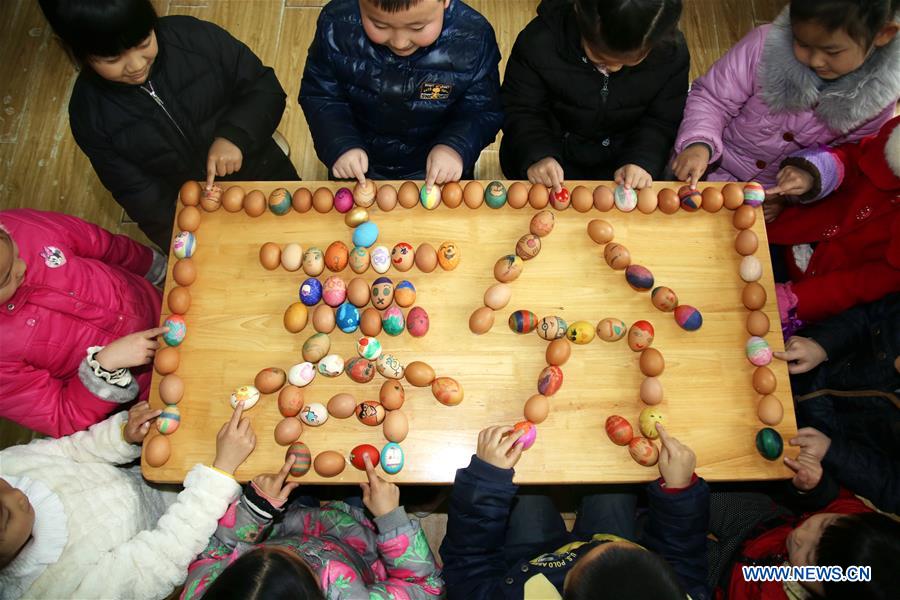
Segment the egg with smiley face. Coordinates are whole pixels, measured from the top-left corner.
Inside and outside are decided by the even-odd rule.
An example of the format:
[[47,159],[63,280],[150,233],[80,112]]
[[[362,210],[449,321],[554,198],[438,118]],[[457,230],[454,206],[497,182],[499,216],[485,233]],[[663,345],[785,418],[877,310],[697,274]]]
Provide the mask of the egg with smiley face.
[[323,252],[318,248],[313,247],[306,250],[303,255],[302,262],[302,266],[305,273],[311,277],[319,276],[324,271],[325,265]]
[[379,277],[372,283],[371,294],[372,304],[376,309],[383,310],[389,307],[393,299],[394,291],[393,281],[387,277]]
[[440,246],[438,250],[438,261],[441,267],[445,270],[452,270],[456,268],[460,261],[460,252],[458,246],[453,242],[445,241]]
[[394,246],[391,252],[391,262],[396,269],[403,272],[407,271],[413,266],[414,260],[414,249],[411,244],[404,242],[400,242]]

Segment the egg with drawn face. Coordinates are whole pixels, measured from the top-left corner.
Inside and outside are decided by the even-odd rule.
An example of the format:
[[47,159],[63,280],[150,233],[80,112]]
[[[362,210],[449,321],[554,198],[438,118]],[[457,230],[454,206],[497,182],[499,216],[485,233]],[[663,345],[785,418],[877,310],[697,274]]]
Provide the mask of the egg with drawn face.
[[313,277],[320,275],[324,270],[325,266],[323,252],[318,248],[313,247],[306,250],[303,255],[302,262],[302,266],[305,273],[310,276]]
[[367,248],[360,246],[355,246],[350,253],[349,258],[349,265],[354,272],[358,274],[364,273],[370,267],[370,257]]
[[414,260],[414,249],[411,244],[404,242],[400,242],[394,246],[391,252],[391,262],[398,271],[407,271],[413,266]]
[[379,277],[373,282],[371,290],[372,305],[379,310],[383,310],[389,307],[393,299],[394,291],[393,283],[391,279],[386,277]]
[[628,333],[628,344],[631,349],[636,352],[642,351],[647,348],[652,344],[654,337],[654,328],[650,322],[643,320],[639,320],[632,324]]
[[390,268],[391,262],[391,254],[387,247],[383,246],[375,246],[371,252],[371,267],[378,273],[385,273]]
[[445,270],[452,270],[456,268],[460,261],[460,254],[458,246],[453,242],[448,241],[441,244],[438,250],[438,261],[441,267]]

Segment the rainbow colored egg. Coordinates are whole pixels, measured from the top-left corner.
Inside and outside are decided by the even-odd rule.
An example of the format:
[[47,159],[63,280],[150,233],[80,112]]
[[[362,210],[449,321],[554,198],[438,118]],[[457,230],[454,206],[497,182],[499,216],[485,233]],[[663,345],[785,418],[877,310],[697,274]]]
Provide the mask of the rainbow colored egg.
[[358,329],[360,321],[360,314],[358,308],[350,302],[344,301],[337,309],[335,315],[335,322],[340,329],[345,333],[353,333]]
[[196,249],[196,238],[193,233],[184,231],[182,231],[176,235],[173,241],[173,252],[176,258],[182,259],[192,257]]
[[507,200],[507,191],[504,185],[498,181],[493,181],[485,187],[484,198],[485,203],[491,208],[497,209],[503,206]]
[[163,434],[169,434],[173,433],[179,428],[181,419],[179,408],[175,405],[166,405],[163,409],[161,413],[156,419],[156,426],[158,431]]
[[268,202],[268,206],[271,212],[276,215],[281,216],[288,213],[291,209],[291,202],[292,198],[290,192],[284,188],[277,188],[269,195]]
[[563,381],[563,371],[557,366],[549,365],[541,371],[538,380],[538,392],[545,396],[553,396],[560,388]]
[[614,194],[614,202],[616,207],[623,212],[630,212],[634,210],[637,205],[638,200],[636,191],[632,188],[626,188],[619,184],[615,189]]
[[423,207],[429,210],[432,210],[440,204],[441,200],[441,188],[437,185],[431,185],[430,190],[426,184],[423,184],[420,190],[420,201]]
[[286,460],[290,457],[294,457],[294,462],[290,470],[290,475],[297,477],[304,475],[309,471],[311,464],[311,455],[308,446],[302,442],[294,442],[289,447],[286,453]]
[[648,291],[654,286],[654,278],[650,270],[641,265],[633,264],[626,267],[625,272],[626,280],[632,288],[638,291]]
[[560,317],[556,316],[548,316],[543,318],[538,322],[537,329],[538,336],[549,341],[564,337],[568,328],[568,323]]
[[323,289],[322,285],[316,278],[309,278],[303,281],[299,289],[299,298],[304,305],[312,306],[318,303],[322,297]]
[[512,313],[509,318],[508,321],[509,328],[514,332],[523,334],[533,331],[537,326],[537,318],[534,312],[526,310],[517,310]]
[[765,189],[759,182],[750,182],[743,187],[744,203],[753,207],[759,207],[765,200]]
[[381,452],[381,466],[384,471],[389,474],[395,474],[402,470],[404,463],[404,454],[400,445],[394,442],[388,442],[383,448]]
[[677,324],[683,329],[687,331],[694,331],[700,328],[703,322],[703,317],[699,310],[692,306],[688,305],[679,305],[674,310],[674,316]]
[[395,305],[391,305],[382,313],[382,327],[385,333],[392,336],[396,336],[403,332],[405,324],[403,313],[399,307]]
[[702,196],[699,190],[686,185],[678,189],[678,196],[682,208],[688,212],[695,212],[702,206]]
[[771,362],[773,355],[771,348],[764,338],[753,336],[746,342],[746,354],[749,361],[756,366],[763,366],[767,365]]
[[163,334],[163,340],[170,346],[177,346],[182,343],[186,335],[186,324],[182,315],[172,314],[164,321],[163,326],[168,327],[169,331]]

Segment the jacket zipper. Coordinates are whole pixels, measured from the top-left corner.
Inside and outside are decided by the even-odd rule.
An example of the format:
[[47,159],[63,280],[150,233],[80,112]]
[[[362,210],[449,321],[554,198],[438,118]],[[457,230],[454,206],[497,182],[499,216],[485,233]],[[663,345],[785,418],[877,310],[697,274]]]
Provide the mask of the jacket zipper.
[[610,77],[608,73],[604,73],[592,65],[589,60],[586,56],[582,56],[581,59],[584,64],[589,67],[593,71],[599,73],[603,76],[603,85],[600,93],[602,101],[604,105],[606,104],[609,92],[609,83]]
[[157,95],[152,83],[149,79],[147,83],[149,89],[143,85],[139,87],[146,92],[158,105],[161,108],[185,141],[190,147],[190,143],[187,137],[181,128],[169,112],[161,98]]

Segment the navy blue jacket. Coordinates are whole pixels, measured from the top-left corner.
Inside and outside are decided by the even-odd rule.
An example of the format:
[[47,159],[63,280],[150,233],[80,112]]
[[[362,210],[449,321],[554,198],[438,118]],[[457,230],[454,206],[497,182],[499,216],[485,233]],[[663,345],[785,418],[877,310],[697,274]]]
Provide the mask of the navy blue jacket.
[[[522,599],[525,581],[540,573],[555,585],[560,593],[566,573],[577,561],[523,561],[511,566],[506,565],[503,551],[507,524],[517,488],[512,482],[514,469],[500,469],[473,456],[469,467],[457,471],[451,495],[446,535],[440,549],[449,599],[472,600]],[[709,488],[704,480],[698,479],[693,485],[681,491],[666,493],[657,481],[648,485],[649,519],[641,543],[648,549],[658,554],[671,564],[685,590],[695,600],[708,599],[706,541],[709,519]]]
[[453,0],[445,11],[443,30],[435,43],[407,57],[398,56],[385,46],[372,43],[364,33],[358,0],[333,0],[321,10],[316,35],[310,47],[300,89],[299,100],[307,120],[318,157],[330,169],[342,154],[354,148],[364,149],[369,157],[369,177],[375,179],[424,179],[427,154],[436,145],[444,143],[462,156],[465,174],[470,177],[481,150],[494,140],[503,121],[498,68],[500,56],[493,28],[480,14],[459,0]]

